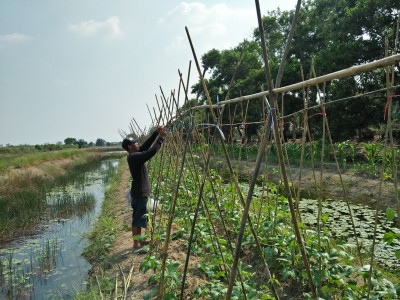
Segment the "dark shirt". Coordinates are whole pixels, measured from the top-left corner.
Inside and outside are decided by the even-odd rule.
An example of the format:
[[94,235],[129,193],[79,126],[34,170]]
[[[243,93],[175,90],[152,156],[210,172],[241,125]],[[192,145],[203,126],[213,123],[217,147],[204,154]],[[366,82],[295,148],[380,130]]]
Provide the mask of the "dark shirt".
[[[132,178],[131,195],[132,197],[137,198],[146,197],[150,196],[150,186],[147,169],[145,162],[147,161],[157,153],[161,146],[163,141],[163,137],[158,137],[157,141],[158,132],[154,132],[139,148],[138,152],[131,153],[127,156],[127,160]],[[156,140],[154,144],[152,143]],[[151,148],[150,147],[153,144]]]

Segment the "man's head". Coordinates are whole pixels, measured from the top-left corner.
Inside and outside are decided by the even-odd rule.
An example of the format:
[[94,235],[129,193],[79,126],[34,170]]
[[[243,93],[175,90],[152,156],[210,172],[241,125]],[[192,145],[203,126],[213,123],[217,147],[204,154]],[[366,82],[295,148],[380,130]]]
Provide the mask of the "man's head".
[[122,148],[126,150],[127,152],[131,152],[132,148],[136,148],[131,146],[133,146],[137,143],[139,139],[125,138],[122,142]]

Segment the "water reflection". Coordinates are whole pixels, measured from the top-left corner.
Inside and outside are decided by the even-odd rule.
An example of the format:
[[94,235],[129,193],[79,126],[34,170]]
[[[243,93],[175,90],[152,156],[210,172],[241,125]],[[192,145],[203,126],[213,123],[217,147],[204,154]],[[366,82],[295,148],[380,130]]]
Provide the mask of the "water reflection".
[[72,184],[54,189],[47,193],[46,200],[49,210],[41,217],[45,220],[51,220],[45,224],[40,234],[30,238],[25,237],[0,250],[0,298],[13,299],[64,299],[73,298],[78,291],[85,288],[87,273],[91,266],[81,255],[88,242],[85,237],[100,212],[108,180],[116,170],[118,160],[108,160],[102,162],[100,167],[95,171],[85,173],[80,180],[76,181]]

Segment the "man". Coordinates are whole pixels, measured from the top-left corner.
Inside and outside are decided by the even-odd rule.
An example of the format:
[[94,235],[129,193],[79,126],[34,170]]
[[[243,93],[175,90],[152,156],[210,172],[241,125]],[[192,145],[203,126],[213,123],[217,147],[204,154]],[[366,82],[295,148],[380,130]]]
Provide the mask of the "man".
[[[133,209],[132,220],[132,235],[133,237],[141,235],[141,228],[146,228],[148,222],[146,205],[150,194],[150,186],[147,169],[145,163],[159,151],[166,135],[166,129],[162,126],[158,126],[156,131],[140,146],[137,139],[123,139],[122,146],[128,153],[127,160],[132,178],[131,193],[131,204]],[[138,239],[134,239],[133,248],[135,250],[143,246],[143,242],[139,243]]]

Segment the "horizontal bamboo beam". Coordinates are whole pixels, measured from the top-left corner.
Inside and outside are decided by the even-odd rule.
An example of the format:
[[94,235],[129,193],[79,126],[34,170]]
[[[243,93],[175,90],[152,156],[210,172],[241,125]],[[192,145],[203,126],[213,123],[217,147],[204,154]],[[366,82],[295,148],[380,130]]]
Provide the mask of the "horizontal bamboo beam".
[[[346,77],[353,76],[363,73],[386,67],[386,66],[393,65],[400,61],[400,54],[396,54],[373,62],[355,66],[342,70],[318,77],[294,84],[287,86],[273,89],[273,92],[276,94],[288,92],[302,89],[307,87],[326,82]],[[220,102],[220,105],[230,104],[253,99],[258,98],[269,95],[269,91],[264,91],[257,93],[253,94],[239,97],[223,101]],[[211,108],[208,104],[206,105],[202,105],[191,108],[191,111],[206,108]],[[218,105],[213,103],[212,108],[217,109]],[[185,111],[181,114],[184,115],[189,111]]]

